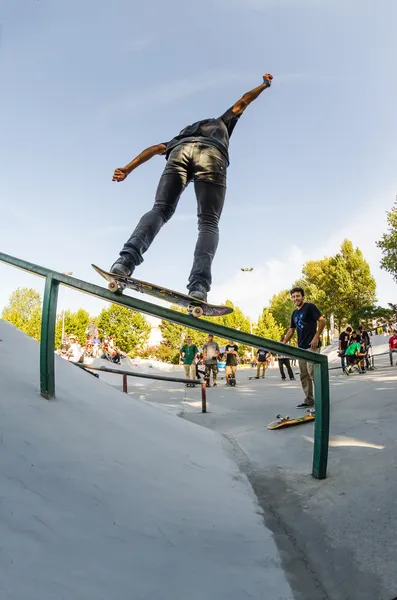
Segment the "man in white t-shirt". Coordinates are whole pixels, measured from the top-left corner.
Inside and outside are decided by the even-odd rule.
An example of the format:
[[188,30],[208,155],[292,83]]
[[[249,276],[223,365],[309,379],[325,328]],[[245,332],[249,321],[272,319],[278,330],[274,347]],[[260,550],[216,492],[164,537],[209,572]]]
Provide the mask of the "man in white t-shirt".
[[70,346],[68,352],[68,358],[73,362],[79,362],[81,358],[82,354],[81,346],[80,345],[77,340],[76,336],[73,334],[69,336]]

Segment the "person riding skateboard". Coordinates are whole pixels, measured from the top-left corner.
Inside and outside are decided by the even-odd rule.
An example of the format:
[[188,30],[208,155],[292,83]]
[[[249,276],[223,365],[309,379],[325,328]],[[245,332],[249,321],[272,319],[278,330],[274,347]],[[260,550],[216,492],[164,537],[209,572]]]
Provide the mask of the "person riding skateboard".
[[171,141],[154,145],[144,150],[126,166],[115,170],[112,181],[121,182],[135,169],[156,155],[164,155],[168,162],[159,181],[153,208],[143,216],[120,252],[120,256],[111,267],[110,272],[124,276],[131,276],[135,268],[143,262],[143,255],[148,249],[161,228],[173,216],[180,197],[190,181],[194,181],[198,210],[198,237],[194,253],[194,259],[187,286],[190,296],[205,301],[212,282],[211,265],[217,249],[219,238],[218,224],[222,212],[226,189],[226,174],[229,163],[228,147],[230,137],[239,118],[250,104],[266,89],[270,86],[273,78],[271,74],[265,74],[261,85],[246,93],[235,104],[219,117],[198,121],[180,131]]

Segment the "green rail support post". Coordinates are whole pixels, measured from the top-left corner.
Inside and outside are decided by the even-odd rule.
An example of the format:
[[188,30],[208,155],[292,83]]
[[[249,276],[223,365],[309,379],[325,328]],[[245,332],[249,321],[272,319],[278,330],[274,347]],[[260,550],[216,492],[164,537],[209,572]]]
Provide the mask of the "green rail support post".
[[328,367],[327,363],[314,365],[315,404],[316,418],[315,423],[313,464],[312,473],[315,478],[320,479],[326,478],[328,457],[329,435],[330,409],[329,376]]
[[127,295],[118,295],[104,288],[0,252],[0,261],[36,275],[46,278],[40,356],[41,394],[46,398],[55,397],[54,352],[54,342],[56,311],[58,288],[60,283],[68,287],[131,309],[146,314],[191,328],[213,334],[226,339],[231,339],[248,346],[267,349],[272,352],[285,354],[293,358],[304,360],[314,363],[316,421],[315,422],[315,437],[312,474],[315,478],[322,479],[326,477],[328,451],[330,399],[329,389],[328,360],[326,356],[281,343],[227,327],[214,322],[193,318],[187,314],[183,313]]
[[42,314],[41,334],[40,355],[40,388],[41,394],[44,398],[49,399],[55,398],[55,335],[56,317],[59,282],[54,279],[50,274],[46,278]]

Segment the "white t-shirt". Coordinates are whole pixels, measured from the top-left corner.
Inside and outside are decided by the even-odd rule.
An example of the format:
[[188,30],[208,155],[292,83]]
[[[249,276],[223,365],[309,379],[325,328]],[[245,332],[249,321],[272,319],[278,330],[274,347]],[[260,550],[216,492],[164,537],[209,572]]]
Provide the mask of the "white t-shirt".
[[82,353],[81,346],[76,342],[70,344],[69,352],[70,354],[70,359],[74,362],[78,362],[81,357]]

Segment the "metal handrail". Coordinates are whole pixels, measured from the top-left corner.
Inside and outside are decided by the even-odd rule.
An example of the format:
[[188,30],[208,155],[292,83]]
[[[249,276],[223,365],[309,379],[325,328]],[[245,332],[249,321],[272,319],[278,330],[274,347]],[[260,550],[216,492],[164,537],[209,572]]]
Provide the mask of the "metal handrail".
[[197,330],[206,332],[250,346],[260,348],[265,348],[273,352],[314,363],[315,403],[316,413],[312,475],[320,480],[326,477],[328,454],[330,401],[328,363],[327,356],[305,350],[227,327],[205,320],[194,318],[187,314],[175,311],[134,297],[111,292],[107,289],[0,252],[0,261],[45,278],[45,282],[42,317],[40,351],[40,383],[41,395],[47,399],[55,398],[55,331],[59,283],[69,287],[125,307]]
[[101,366],[103,367],[68,361],[84,370],[88,369],[115,374],[121,374],[123,377],[123,392],[128,393],[127,384],[127,376],[164,381],[179,383],[182,383],[186,385],[194,385],[199,384],[201,387],[202,413],[206,413],[206,381],[198,379],[185,379],[174,377],[140,373],[135,371],[121,369],[117,369]]

